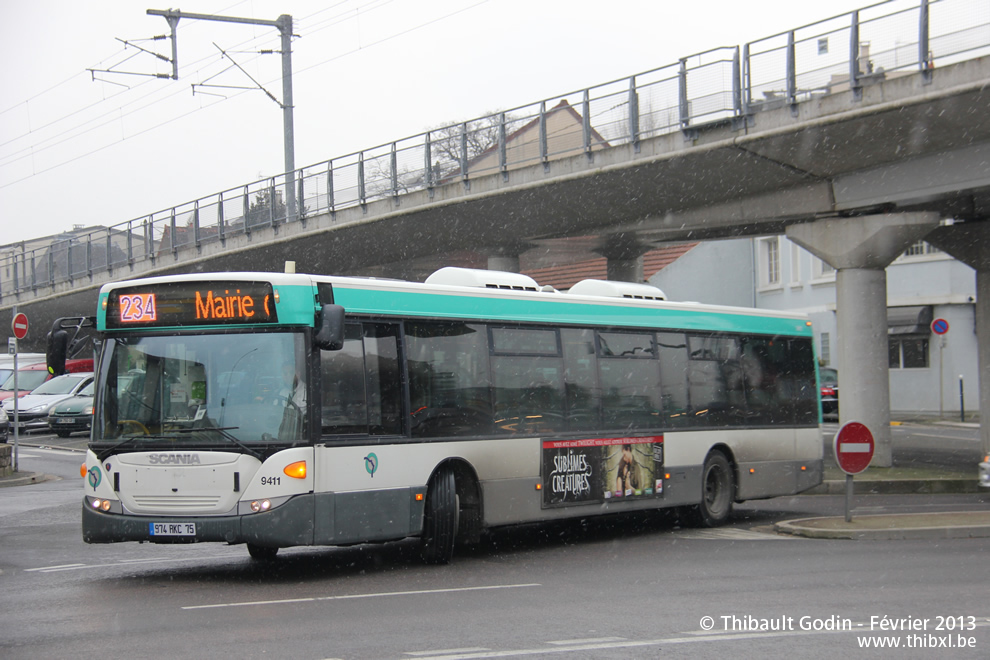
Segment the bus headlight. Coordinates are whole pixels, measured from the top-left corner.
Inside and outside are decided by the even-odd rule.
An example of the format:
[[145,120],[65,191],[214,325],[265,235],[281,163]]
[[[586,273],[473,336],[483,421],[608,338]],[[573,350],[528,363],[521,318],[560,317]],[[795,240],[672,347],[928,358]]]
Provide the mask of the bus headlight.
[[94,510],[104,512],[120,513],[119,506],[115,501],[108,499],[88,497],[89,506]]
[[250,505],[251,510],[256,513],[266,511],[271,508],[271,501],[267,499],[257,500],[251,502]]

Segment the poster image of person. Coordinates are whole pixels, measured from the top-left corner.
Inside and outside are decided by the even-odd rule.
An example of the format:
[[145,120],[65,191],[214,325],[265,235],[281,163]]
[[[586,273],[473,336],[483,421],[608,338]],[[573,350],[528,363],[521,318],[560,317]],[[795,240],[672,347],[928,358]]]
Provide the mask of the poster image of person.
[[654,485],[656,473],[654,442],[657,438],[625,438],[606,448],[603,466],[605,491],[604,495],[605,499],[655,495]]

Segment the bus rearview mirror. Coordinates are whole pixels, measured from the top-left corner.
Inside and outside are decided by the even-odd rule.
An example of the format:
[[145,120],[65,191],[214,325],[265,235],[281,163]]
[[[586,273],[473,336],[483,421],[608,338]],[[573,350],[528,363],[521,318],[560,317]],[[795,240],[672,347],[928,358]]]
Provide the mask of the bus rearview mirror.
[[332,304],[324,304],[320,310],[314,342],[317,348],[330,351],[337,351],[343,347],[344,337],[344,319],[345,315],[343,306]]

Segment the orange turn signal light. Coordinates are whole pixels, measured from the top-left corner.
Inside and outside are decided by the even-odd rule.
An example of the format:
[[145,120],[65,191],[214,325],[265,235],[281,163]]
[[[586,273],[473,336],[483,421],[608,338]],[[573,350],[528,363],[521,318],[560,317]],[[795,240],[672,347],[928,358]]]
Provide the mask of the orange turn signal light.
[[87,471],[85,462],[80,465],[80,476],[84,478],[87,476]]
[[283,471],[287,476],[298,479],[302,479],[306,478],[307,472],[307,466],[306,461],[298,461],[286,466]]
[[415,496],[415,501],[419,502],[423,501],[424,497],[423,493],[416,493]]

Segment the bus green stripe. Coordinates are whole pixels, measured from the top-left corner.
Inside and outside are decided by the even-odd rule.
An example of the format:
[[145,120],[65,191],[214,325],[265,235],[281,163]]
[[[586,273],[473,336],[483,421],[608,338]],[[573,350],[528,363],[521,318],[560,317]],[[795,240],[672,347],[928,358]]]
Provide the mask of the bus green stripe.
[[399,316],[518,322],[605,326],[662,327],[683,330],[729,331],[776,335],[812,336],[812,328],[802,319],[773,317],[720,311],[620,306],[562,300],[555,294],[547,294],[547,300],[525,300],[495,297],[480,297],[445,294],[354,289],[334,286],[335,303],[343,306],[349,315]]

